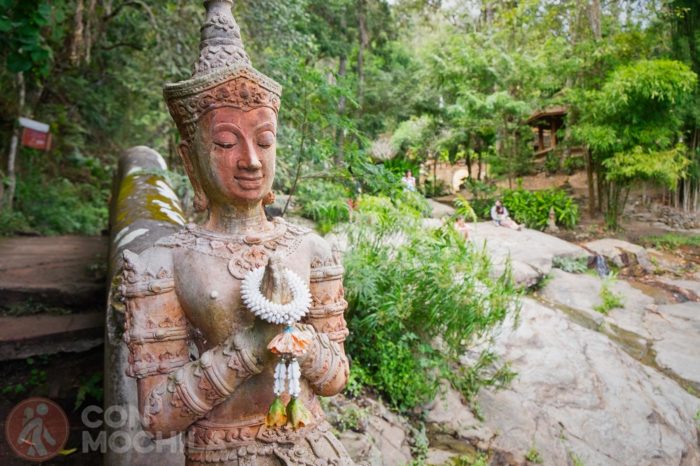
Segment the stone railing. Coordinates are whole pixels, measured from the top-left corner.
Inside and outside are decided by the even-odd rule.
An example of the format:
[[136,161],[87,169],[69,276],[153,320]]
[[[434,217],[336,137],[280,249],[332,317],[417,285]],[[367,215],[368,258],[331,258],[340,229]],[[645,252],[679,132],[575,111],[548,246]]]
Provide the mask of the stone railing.
[[164,465],[175,466],[184,464],[184,455],[180,452],[181,442],[180,437],[155,443],[141,429],[138,413],[138,403],[135,379],[126,376],[128,350],[122,338],[124,327],[124,306],[118,292],[123,251],[127,249],[139,254],[160,239],[181,229],[185,222],[180,202],[165,176],[167,165],[159,153],[145,146],[137,146],[128,150],[120,157],[118,170],[114,180],[110,212],[110,246],[108,280],[110,285],[107,306],[105,332],[104,391],[104,427],[106,447],[104,458],[104,466],[145,466]]

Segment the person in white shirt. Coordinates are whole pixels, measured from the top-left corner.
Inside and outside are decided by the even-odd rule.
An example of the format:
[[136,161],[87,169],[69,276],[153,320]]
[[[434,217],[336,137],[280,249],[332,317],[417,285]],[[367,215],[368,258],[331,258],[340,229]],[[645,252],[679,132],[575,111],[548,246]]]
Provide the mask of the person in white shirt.
[[522,226],[510,219],[508,211],[501,201],[497,200],[495,204],[491,210],[491,217],[496,225],[517,230],[521,230]]
[[411,170],[407,170],[409,171],[406,171],[405,176],[401,178],[401,182],[404,186],[404,190],[411,191],[415,192],[416,190],[416,180],[413,176]]

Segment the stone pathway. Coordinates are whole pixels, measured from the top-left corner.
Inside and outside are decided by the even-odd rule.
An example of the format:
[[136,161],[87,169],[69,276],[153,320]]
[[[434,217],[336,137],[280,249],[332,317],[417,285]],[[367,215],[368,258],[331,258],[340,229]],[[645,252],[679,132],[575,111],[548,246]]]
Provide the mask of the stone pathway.
[[23,358],[39,354],[51,354],[63,351],[83,351],[100,345],[103,340],[104,325],[105,279],[108,239],[104,237],[61,236],[57,237],[24,237],[0,238],[0,310],[4,316],[0,318],[0,360]]

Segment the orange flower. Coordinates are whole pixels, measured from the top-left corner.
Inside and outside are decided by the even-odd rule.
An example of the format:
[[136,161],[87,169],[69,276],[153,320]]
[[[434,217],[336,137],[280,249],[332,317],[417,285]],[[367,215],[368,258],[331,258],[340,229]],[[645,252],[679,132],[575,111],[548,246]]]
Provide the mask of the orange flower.
[[299,357],[304,354],[311,341],[307,334],[299,331],[291,327],[289,327],[281,333],[274,337],[268,345],[268,349],[275,354],[282,355],[282,354],[291,355],[295,357]]

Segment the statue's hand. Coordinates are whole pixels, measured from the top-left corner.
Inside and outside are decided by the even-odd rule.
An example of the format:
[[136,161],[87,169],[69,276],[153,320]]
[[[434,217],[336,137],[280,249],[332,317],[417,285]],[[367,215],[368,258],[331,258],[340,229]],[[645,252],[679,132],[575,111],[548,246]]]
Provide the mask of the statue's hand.
[[256,319],[254,325],[251,327],[240,329],[236,329],[227,340],[225,344],[230,346],[237,350],[243,350],[249,353],[256,361],[256,365],[260,368],[267,366],[274,356],[267,348],[269,341],[282,330],[283,326],[271,324],[260,319]]

